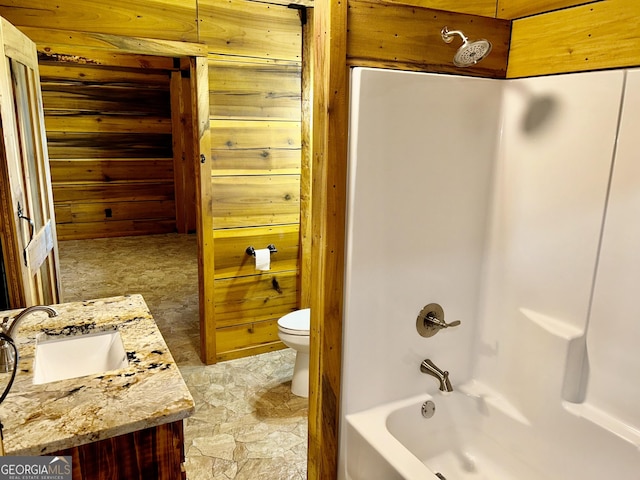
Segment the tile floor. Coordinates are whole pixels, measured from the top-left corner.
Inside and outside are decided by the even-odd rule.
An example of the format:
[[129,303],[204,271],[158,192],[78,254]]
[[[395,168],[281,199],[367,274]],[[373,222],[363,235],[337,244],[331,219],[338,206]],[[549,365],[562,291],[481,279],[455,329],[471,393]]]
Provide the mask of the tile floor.
[[143,295],[175,359],[196,402],[196,413],[185,422],[185,443],[187,476],[189,480],[243,480],[247,479],[306,480],[307,427],[308,401],[290,394],[290,384],[295,353],[290,349],[204,366],[199,359],[199,337],[197,275],[197,248],[195,235],[160,235],[59,242],[63,297],[64,302],[134,293]]

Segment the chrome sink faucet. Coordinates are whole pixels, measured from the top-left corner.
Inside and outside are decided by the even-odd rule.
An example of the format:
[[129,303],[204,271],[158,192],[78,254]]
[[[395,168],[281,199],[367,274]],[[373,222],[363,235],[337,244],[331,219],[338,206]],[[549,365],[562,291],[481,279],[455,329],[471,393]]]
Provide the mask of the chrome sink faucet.
[[[14,317],[12,322],[9,324],[10,318],[6,317],[3,321],[1,327],[2,333],[13,339],[16,330],[23,319],[28,315],[34,312],[43,311],[47,313],[50,317],[54,317],[58,315],[58,313],[54,308],[46,306],[37,305],[35,306],[27,307]],[[12,371],[14,368],[16,360],[13,348],[6,340],[0,338],[0,372],[4,373]]]
[[445,392],[452,392],[453,390],[452,386],[449,379],[449,371],[444,371],[439,368],[429,359],[426,359],[421,363],[420,368],[421,372],[428,374],[435,377],[440,383],[439,390]]

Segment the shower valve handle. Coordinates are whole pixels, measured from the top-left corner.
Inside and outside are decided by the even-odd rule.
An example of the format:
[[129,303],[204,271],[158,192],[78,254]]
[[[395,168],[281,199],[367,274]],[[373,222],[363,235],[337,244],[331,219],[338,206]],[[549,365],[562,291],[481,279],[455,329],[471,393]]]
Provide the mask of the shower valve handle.
[[431,337],[443,329],[460,325],[462,321],[458,320],[448,323],[444,321],[444,312],[442,308],[439,304],[432,303],[425,306],[418,315],[416,322],[416,327],[420,335],[424,337]]

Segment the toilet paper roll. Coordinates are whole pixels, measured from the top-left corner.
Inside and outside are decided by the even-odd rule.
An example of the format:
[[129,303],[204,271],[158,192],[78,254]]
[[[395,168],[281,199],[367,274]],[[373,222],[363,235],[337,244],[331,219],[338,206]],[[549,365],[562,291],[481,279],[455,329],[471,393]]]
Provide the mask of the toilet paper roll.
[[266,271],[270,270],[270,263],[271,251],[268,248],[255,250],[255,260],[256,264],[255,268],[258,270]]

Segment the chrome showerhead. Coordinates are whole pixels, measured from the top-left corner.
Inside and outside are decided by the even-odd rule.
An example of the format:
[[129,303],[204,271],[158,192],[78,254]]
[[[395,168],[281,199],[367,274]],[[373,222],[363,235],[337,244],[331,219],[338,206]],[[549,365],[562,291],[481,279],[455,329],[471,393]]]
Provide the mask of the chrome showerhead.
[[482,60],[490,53],[492,46],[488,40],[483,39],[471,42],[469,42],[467,37],[461,31],[455,30],[449,31],[446,25],[441,31],[442,40],[446,43],[452,43],[454,35],[460,36],[463,42],[463,43],[455,54],[453,62],[456,66],[463,67],[467,67],[475,64]]

